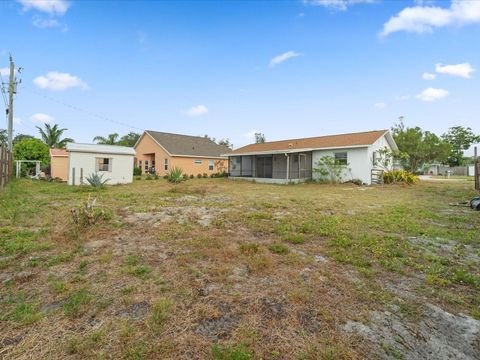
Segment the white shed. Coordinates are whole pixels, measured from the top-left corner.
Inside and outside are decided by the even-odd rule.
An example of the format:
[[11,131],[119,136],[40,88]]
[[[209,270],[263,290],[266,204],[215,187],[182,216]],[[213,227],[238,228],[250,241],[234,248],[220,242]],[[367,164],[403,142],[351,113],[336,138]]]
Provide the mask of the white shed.
[[103,174],[103,180],[108,179],[107,185],[131,183],[133,179],[133,175],[134,157],[136,153],[133,148],[113,145],[86,144],[74,143],[68,143],[66,149],[68,153],[68,185],[75,185],[88,184],[86,178],[96,173]]

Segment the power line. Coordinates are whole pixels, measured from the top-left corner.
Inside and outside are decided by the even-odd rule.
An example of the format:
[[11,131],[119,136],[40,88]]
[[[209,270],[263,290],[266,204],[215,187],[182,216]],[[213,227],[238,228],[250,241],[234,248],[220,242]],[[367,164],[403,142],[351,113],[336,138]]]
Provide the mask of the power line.
[[106,117],[85,109],[65,102],[52,97],[47,95],[42,94],[27,87],[23,86],[22,88],[27,90],[34,94],[56,103],[76,111],[81,112],[95,118],[99,119],[120,125],[137,130],[144,131],[144,129],[135,126],[119,121]]

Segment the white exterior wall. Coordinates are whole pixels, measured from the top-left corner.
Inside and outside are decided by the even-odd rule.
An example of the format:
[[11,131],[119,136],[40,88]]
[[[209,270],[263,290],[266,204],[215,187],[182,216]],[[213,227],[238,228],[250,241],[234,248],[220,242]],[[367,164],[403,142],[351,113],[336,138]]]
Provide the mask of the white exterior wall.
[[[312,152],[313,170],[317,167],[316,163],[324,156],[334,156],[334,153],[339,152],[347,152],[347,159],[349,171],[345,171],[342,177],[342,181],[346,181],[354,179],[359,179],[363,182],[369,184],[371,183],[371,171],[372,165],[368,155],[369,153],[368,146],[363,148],[351,148],[347,149],[325,150],[316,150]],[[321,175],[313,171],[312,177],[315,181],[321,179]]]
[[[386,148],[391,151],[392,149],[385,136],[382,136],[373,144],[368,148],[368,155],[371,166],[373,167],[373,153],[380,150],[384,150]],[[388,170],[390,171],[393,166],[391,163]]]
[[134,155],[96,153],[86,152],[75,152],[71,151],[69,154],[69,162],[68,167],[69,171],[68,182],[69,186],[73,184],[73,170],[75,167],[75,185],[80,185],[81,183],[80,177],[81,171],[80,169],[83,169],[83,184],[89,184],[86,180],[87,177],[96,172],[97,158],[108,158],[112,159],[111,171],[100,171],[99,174],[104,174],[102,179],[110,179],[107,183],[108,185],[131,183],[133,178]]

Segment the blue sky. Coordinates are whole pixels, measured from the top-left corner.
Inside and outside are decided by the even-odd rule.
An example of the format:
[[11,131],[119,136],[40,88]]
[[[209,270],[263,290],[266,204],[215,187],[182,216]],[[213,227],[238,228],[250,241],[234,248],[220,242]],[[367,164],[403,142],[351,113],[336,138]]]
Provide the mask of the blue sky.
[[80,142],[91,142],[94,136],[147,129],[196,135],[208,134],[217,138],[229,138],[236,147],[252,142],[254,131],[263,132],[268,140],[388,128],[402,115],[408,126],[419,126],[440,134],[455,125],[469,126],[480,134],[479,68],[480,64],[480,2],[418,1],[326,0],[277,2],[234,1],[186,2],[41,1],[21,0],[0,3],[0,21],[4,30],[0,35],[0,68],[7,68],[9,52],[13,55],[17,65],[24,68],[16,102],[15,133],[36,134],[36,126],[48,121],[69,129],[66,135]]

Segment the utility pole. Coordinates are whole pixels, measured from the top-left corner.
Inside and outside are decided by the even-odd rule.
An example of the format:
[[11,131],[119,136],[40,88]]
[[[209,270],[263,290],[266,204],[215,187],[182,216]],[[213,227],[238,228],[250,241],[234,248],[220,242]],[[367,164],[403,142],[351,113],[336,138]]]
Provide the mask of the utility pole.
[[11,54],[9,58],[10,62],[10,72],[8,92],[9,92],[8,118],[8,147],[11,152],[13,148],[13,103],[14,95],[16,92],[16,81],[14,72],[15,68],[14,69],[14,64]]

